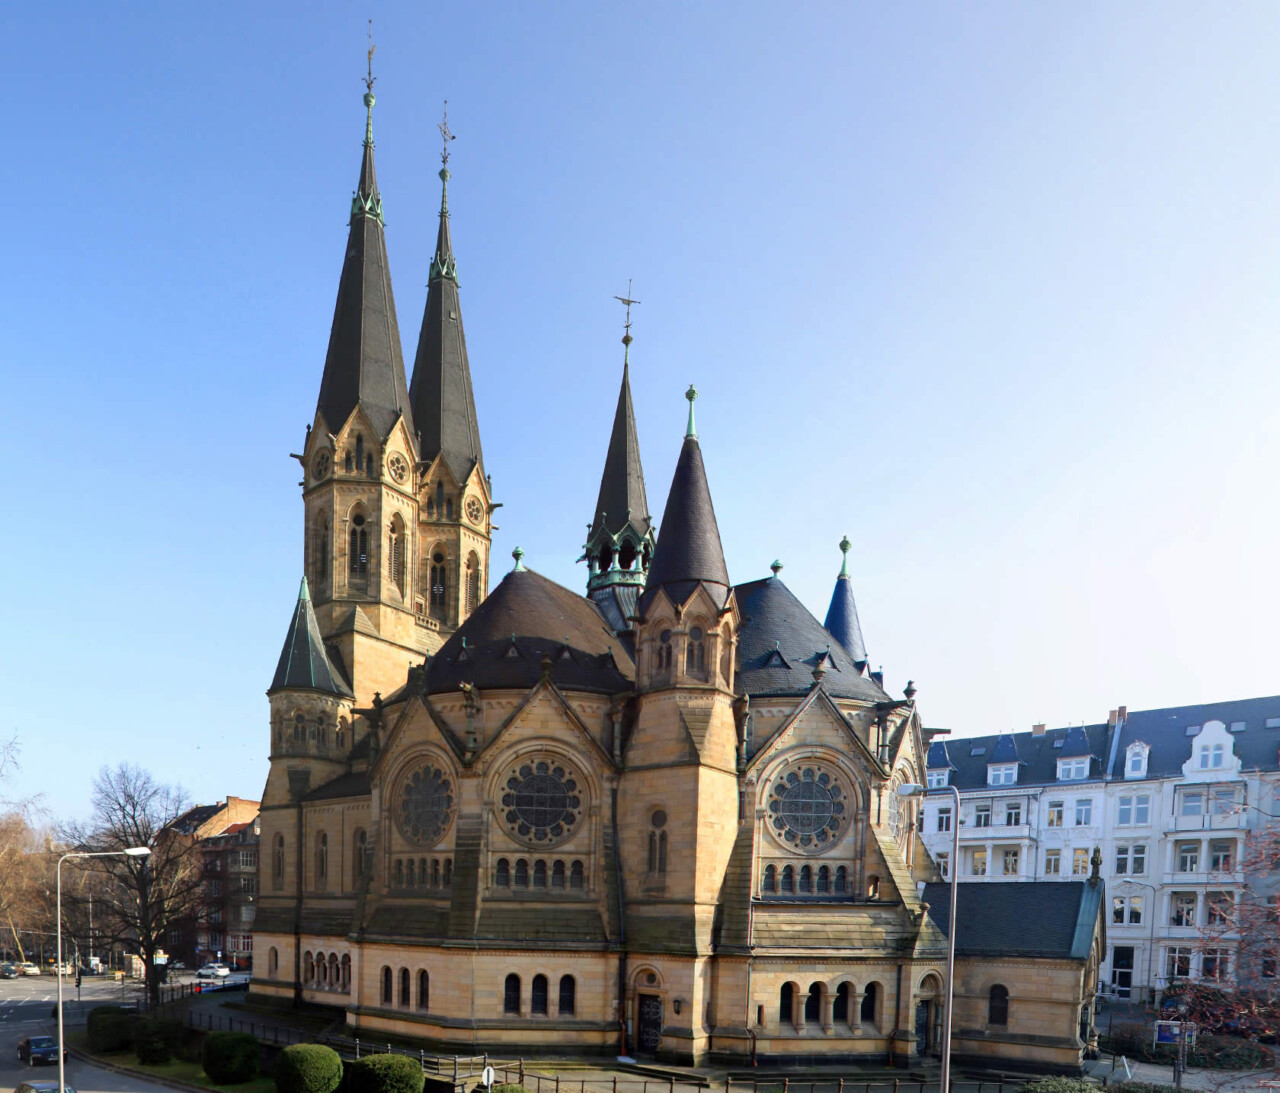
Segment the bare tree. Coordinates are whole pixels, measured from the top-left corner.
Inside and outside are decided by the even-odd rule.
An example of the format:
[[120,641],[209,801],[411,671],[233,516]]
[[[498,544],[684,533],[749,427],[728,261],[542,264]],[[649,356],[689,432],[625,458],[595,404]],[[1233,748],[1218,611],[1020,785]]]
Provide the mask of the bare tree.
[[91,851],[109,851],[148,845],[152,852],[148,858],[112,857],[96,859],[93,864],[109,876],[106,899],[95,905],[95,928],[103,938],[142,958],[149,998],[158,1003],[160,982],[156,962],[157,952],[163,948],[169,931],[189,923],[197,914],[202,902],[200,858],[193,833],[181,830],[179,823],[189,806],[183,790],[156,782],[148,772],[133,764],[122,764],[113,769],[104,767],[94,780],[91,800],[93,811],[88,823],[69,825],[62,834],[69,845]]

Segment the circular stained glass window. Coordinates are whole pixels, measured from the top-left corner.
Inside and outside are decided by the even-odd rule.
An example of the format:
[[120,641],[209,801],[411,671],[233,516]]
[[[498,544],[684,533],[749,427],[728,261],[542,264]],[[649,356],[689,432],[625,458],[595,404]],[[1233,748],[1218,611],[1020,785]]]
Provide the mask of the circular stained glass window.
[[836,777],[819,767],[805,766],[792,769],[780,775],[774,782],[769,793],[768,809],[771,826],[778,837],[787,843],[803,849],[815,850],[827,847],[843,828],[848,813],[847,796]]
[[582,810],[582,797],[580,780],[572,770],[562,763],[551,760],[525,762],[511,772],[505,783],[500,801],[505,821],[512,834],[521,840],[536,845],[549,845],[567,838],[577,826]]
[[428,764],[412,772],[402,783],[397,804],[396,819],[401,832],[407,840],[417,845],[430,846],[438,842],[447,830],[452,820],[454,801],[454,792],[451,776],[436,767]]

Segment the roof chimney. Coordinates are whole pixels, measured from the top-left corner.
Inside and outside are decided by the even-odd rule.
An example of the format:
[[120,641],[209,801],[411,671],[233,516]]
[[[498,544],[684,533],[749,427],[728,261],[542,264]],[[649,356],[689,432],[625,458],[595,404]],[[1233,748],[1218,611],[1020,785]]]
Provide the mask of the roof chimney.
[[1032,725],[1032,736],[1041,736],[1045,735],[1046,729],[1046,723],[1037,723]]
[[1108,722],[1107,721],[1108,727],[1115,727],[1117,723],[1118,712],[1115,708],[1109,711]]
[[1121,723],[1125,722],[1127,718],[1127,706],[1121,705],[1118,709],[1118,722]]

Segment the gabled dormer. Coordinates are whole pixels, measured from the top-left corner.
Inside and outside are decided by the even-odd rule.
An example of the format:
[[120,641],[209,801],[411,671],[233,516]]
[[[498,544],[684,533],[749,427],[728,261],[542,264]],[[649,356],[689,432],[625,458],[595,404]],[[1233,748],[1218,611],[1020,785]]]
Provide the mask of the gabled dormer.
[[1233,738],[1222,721],[1211,720],[1204,722],[1198,734],[1191,739],[1191,755],[1182,767],[1184,777],[1188,780],[1202,782],[1231,780],[1239,777],[1242,761],[1235,755]]
[[1146,778],[1148,771],[1148,763],[1150,748],[1145,742],[1135,741],[1126,748],[1125,756],[1124,779],[1129,780]]
[[987,785],[992,786],[1009,786],[1017,783],[1020,763],[1015,741],[1013,735],[1005,733],[997,737],[987,768]]

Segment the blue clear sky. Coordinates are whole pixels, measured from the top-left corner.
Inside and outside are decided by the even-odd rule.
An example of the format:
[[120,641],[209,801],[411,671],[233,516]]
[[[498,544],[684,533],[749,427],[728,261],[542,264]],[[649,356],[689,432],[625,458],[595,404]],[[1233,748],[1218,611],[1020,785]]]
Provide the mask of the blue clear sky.
[[1118,703],[1140,708],[1280,692],[1276,655],[1280,228],[1280,7],[1260,4],[432,4],[10,5],[0,18],[0,53],[10,89],[3,181],[10,209],[0,281],[9,533],[0,537],[7,620],[0,633],[7,703],[1,726],[24,744],[23,785],[60,814],[82,812],[95,769],[128,758],[203,799],[260,793],[266,770],[268,685],[295,594],[302,557],[297,452],[314,410],[360,153],[366,15],[375,17],[378,166],[405,354],[411,361],[435,230],[440,100],[450,100],[453,229],[486,462],[502,509],[494,567],[519,543],[533,569],[580,588],[579,548],[594,502],[621,367],[619,294],[634,279],[633,385],[652,510],[660,515],[683,428],[686,385],[699,385],[698,422],[732,578],[756,579],[781,557],[786,582],[821,616],[847,531],[866,643],[894,693],[914,678],[926,722],[969,733],[1103,719]]

